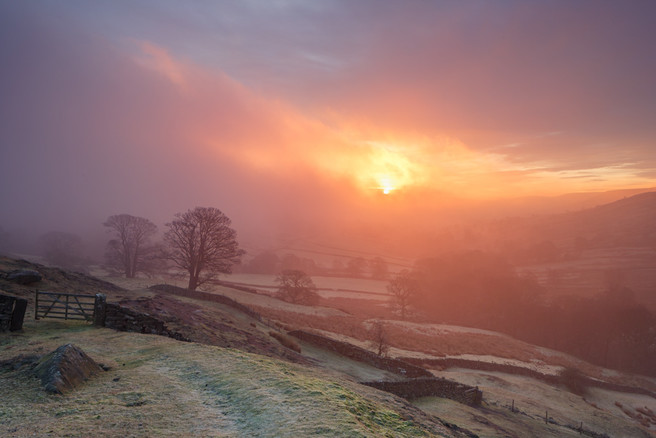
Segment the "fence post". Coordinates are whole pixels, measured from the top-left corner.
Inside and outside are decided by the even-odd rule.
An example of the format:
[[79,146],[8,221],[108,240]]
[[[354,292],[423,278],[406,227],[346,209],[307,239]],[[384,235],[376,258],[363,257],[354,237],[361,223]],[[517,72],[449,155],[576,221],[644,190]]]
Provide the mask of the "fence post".
[[15,301],[15,306],[12,313],[11,318],[9,331],[17,331],[22,329],[23,322],[27,306],[27,299],[17,298]]
[[35,310],[34,314],[35,320],[38,320],[39,301],[39,293],[37,288],[35,291]]
[[100,327],[104,327],[106,318],[106,294],[97,293],[95,296],[94,307],[94,325]]

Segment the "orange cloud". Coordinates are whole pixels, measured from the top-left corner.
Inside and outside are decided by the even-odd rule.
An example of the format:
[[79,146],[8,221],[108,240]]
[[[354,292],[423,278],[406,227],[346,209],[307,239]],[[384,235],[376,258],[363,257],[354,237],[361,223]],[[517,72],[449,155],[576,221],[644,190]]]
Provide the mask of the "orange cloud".
[[563,171],[554,169],[554,164],[542,162],[513,162],[507,148],[500,150],[474,150],[457,138],[437,134],[423,135],[396,128],[382,128],[370,120],[345,117],[334,113],[305,113],[286,102],[257,93],[220,71],[204,69],[191,63],[174,58],[167,50],[147,41],[139,41],[138,64],[162,76],[186,92],[180,103],[179,124],[189,142],[217,161],[228,159],[250,171],[291,180],[298,174],[310,172],[335,181],[348,181],[348,190],[355,188],[364,196],[384,192],[401,192],[405,190],[428,189],[467,198],[484,199],[530,195],[548,195],[571,191],[603,189],[650,183],[649,179],[637,180],[631,169],[618,166],[603,166],[596,169]]
[[181,63],[173,59],[167,50],[148,41],[134,41],[140,50],[139,54],[135,58],[138,64],[150,69],[163,76],[176,85],[183,89],[187,89],[189,85],[185,75],[185,66]]

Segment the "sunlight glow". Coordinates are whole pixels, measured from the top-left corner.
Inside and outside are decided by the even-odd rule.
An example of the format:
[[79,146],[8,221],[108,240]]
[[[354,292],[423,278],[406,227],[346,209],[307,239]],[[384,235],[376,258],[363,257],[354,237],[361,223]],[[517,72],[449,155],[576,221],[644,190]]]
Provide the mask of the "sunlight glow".
[[389,176],[385,175],[386,176],[382,176],[379,180],[379,184],[380,184],[377,188],[382,191],[383,194],[387,195],[391,193],[392,191],[396,189],[395,185],[392,180]]
[[412,156],[413,147],[401,147],[390,143],[366,141],[366,147],[359,159],[353,162],[358,178],[365,187],[372,188],[386,195],[409,186],[414,186],[423,183],[425,170]]

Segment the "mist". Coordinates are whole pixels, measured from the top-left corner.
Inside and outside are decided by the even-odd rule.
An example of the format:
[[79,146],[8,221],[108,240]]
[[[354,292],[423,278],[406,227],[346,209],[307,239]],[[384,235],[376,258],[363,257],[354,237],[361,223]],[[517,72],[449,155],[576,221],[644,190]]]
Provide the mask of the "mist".
[[[262,250],[293,238],[337,243],[372,252],[414,258],[430,252],[425,235],[441,234],[446,226],[508,216],[576,210],[600,204],[581,199],[566,206],[559,196],[573,192],[608,193],[607,202],[619,199],[628,192],[609,192],[622,189],[638,193],[654,186],[654,157],[648,141],[653,134],[650,74],[655,65],[642,55],[648,44],[636,44],[644,31],[639,6],[624,9],[605,3],[593,12],[582,6],[566,17],[561,4],[531,10],[511,2],[498,10],[481,7],[491,18],[482,24],[464,8],[448,5],[401,8],[387,3],[373,19],[363,6],[336,4],[312,7],[260,5],[251,9],[236,3],[184,9],[175,4],[140,2],[127,17],[125,3],[93,6],[74,2],[64,5],[2,4],[0,139],[3,155],[0,165],[0,226],[23,242],[52,230],[81,234],[88,241],[103,242],[103,222],[109,215],[124,213],[146,217],[162,228],[175,214],[197,206],[216,206],[231,218],[245,247]],[[575,44],[556,55],[557,41],[529,26],[534,22],[558,23]],[[635,30],[623,23],[607,36],[603,22],[614,14],[635,23]],[[534,65],[522,63],[533,48],[522,37],[542,50]],[[599,101],[624,108],[619,115]],[[198,25],[203,12],[216,20]],[[614,66],[620,58],[627,69],[618,72]],[[443,25],[432,31],[431,17]],[[404,34],[410,22],[417,31]],[[599,82],[587,81],[592,70]],[[591,20],[587,31],[578,23]],[[645,95],[635,96],[642,83]],[[415,53],[405,47],[417,43]]]
[[[66,434],[123,436],[128,429],[153,436],[163,430],[186,436],[199,431],[232,435],[493,436],[651,436],[656,429],[656,227],[656,75],[654,1],[549,1],[337,0],[0,1],[0,329],[16,332],[0,341],[0,386],[9,388],[0,410],[0,435]],[[86,349],[96,371],[53,410],[33,374],[61,343]]]

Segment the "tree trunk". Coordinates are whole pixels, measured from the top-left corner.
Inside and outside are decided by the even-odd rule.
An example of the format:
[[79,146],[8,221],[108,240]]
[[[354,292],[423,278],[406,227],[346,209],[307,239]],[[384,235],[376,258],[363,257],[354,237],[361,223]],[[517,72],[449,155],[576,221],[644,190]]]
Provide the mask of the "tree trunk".
[[190,274],[188,286],[188,290],[192,291],[196,290],[196,289],[198,285],[198,281],[197,277],[192,274]]

